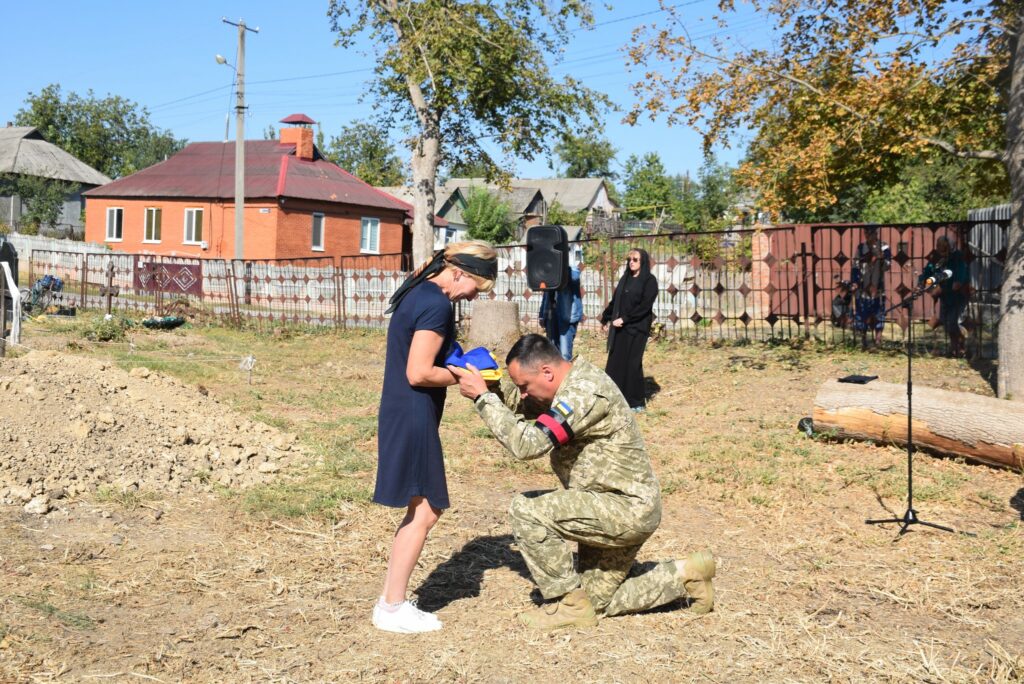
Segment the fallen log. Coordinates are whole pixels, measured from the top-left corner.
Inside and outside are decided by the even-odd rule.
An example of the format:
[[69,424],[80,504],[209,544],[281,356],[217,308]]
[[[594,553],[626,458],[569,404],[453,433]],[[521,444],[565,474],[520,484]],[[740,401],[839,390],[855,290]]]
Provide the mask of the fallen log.
[[[1024,470],[1024,402],[1007,401],[963,392],[956,392],[916,385],[913,389],[913,412],[912,437],[915,445],[944,454],[969,458],[992,465]],[[837,437],[858,439],[905,445],[907,437],[907,398],[905,385],[874,381],[863,384],[841,383],[834,379],[825,382],[816,395],[812,419],[815,432],[832,433]]]

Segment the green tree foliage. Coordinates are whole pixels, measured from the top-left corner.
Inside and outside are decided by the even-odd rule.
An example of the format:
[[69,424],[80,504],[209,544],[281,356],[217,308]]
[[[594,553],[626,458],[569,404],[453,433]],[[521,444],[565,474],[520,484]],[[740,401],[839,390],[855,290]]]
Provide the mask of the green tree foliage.
[[506,244],[512,241],[515,236],[515,221],[511,218],[510,206],[501,200],[497,195],[482,187],[475,187],[470,189],[462,215],[466,223],[468,236],[473,239],[485,240],[494,244]]
[[468,159],[462,159],[453,163],[449,168],[445,176],[449,178],[480,178],[490,181],[494,181],[496,177],[494,163],[489,161]]
[[561,140],[556,144],[553,151],[561,162],[557,168],[552,163],[552,169],[557,171],[560,176],[568,178],[601,178],[613,181],[618,175],[610,169],[618,151],[607,139],[595,136],[580,136],[569,133],[562,136]]
[[[879,0],[824,5],[813,0],[783,0],[756,7],[779,37],[772,50],[733,48],[734,43],[719,43],[710,48],[692,42],[680,28],[687,24],[674,7],[668,9],[670,29],[639,32],[630,54],[636,64],[672,63],[666,79],[646,79],[633,87],[640,97],[629,118],[666,113],[670,122],[687,122],[702,130],[706,150],[733,137],[737,131],[752,129],[755,133],[739,175],[743,182],[758,191],[763,205],[778,212],[792,206],[814,211],[834,206],[845,188],[856,186],[881,189],[898,178],[906,160],[941,153],[998,162],[1003,155],[994,151],[1005,137],[1010,39],[1019,29],[1020,8],[1001,0],[964,14],[958,2],[937,0],[920,3],[896,3]],[[733,7],[723,2],[724,22]]]
[[18,231],[25,234],[37,234],[40,227],[57,224],[62,214],[64,200],[67,196],[76,194],[80,188],[79,184],[71,182],[17,174],[2,174],[0,178],[0,194],[19,196],[22,203],[21,224]]
[[581,210],[573,212],[567,210],[556,200],[549,205],[547,212],[546,221],[548,224],[555,225],[581,226],[586,223],[587,210]]
[[970,209],[1004,203],[1009,200],[999,179],[990,179],[992,166],[979,165],[976,161],[957,159],[947,155],[926,155],[925,157],[907,160],[900,168],[894,179],[881,188],[869,184],[858,184],[841,189],[837,194],[837,201],[832,206],[813,211],[790,208],[783,213],[786,220],[801,222],[858,222],[897,223],[965,220]]
[[157,128],[150,123],[148,110],[131,101],[113,94],[99,99],[90,89],[84,97],[72,92],[64,96],[59,84],[50,84],[36,94],[30,93],[25,100],[25,106],[14,115],[16,125],[36,127],[48,141],[58,146],[90,166],[113,178],[125,176],[163,160],[181,149],[186,144],[185,140],[175,139],[171,133]]
[[624,192],[623,197],[626,217],[642,220],[649,220],[672,214],[677,207],[679,196],[679,188],[667,174],[658,153],[646,153],[642,157],[635,154],[626,159],[623,176]]
[[698,187],[701,222],[703,226],[712,226],[716,225],[720,228],[732,222],[733,217],[730,213],[734,206],[739,194],[739,190],[734,180],[733,171],[728,165],[719,162],[709,154],[698,173]]
[[377,57],[376,77],[369,89],[381,110],[409,129],[415,212],[413,236],[414,261],[427,259],[433,246],[433,217],[438,166],[443,162],[450,167],[465,159],[484,161],[496,167],[481,142],[505,155],[530,160],[547,150],[553,138],[568,130],[583,130],[592,126],[607,98],[586,88],[572,77],[554,78],[548,62],[560,56],[562,45],[570,38],[571,23],[591,24],[590,4],[584,0],[469,0],[458,2],[443,0],[331,0],[327,12],[339,46],[351,49],[360,35],[366,33]]
[[398,157],[385,129],[378,125],[365,121],[355,121],[343,127],[337,136],[332,136],[322,152],[326,158],[370,185],[379,186],[394,186],[403,184],[405,179],[404,169],[401,161]]

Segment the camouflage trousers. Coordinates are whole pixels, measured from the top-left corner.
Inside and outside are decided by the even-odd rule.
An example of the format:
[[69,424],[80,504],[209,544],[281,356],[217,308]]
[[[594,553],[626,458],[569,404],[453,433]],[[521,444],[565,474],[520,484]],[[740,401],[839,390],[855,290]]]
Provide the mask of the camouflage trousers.
[[[597,611],[608,616],[647,610],[685,596],[682,581],[676,577],[675,561],[663,561],[643,573],[630,577],[637,554],[660,520],[660,515],[645,525],[632,512],[627,498],[618,495],[572,490],[560,490],[534,497],[518,496],[513,499],[510,509],[511,526],[518,545],[534,580],[545,598],[557,598],[582,585]],[[574,566],[571,542],[578,542],[578,570]]]

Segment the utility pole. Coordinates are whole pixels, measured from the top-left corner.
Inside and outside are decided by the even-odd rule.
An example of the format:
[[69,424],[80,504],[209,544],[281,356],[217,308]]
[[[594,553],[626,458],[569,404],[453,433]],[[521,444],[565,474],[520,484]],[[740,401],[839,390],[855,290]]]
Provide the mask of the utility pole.
[[235,161],[235,222],[234,237],[235,251],[234,258],[241,261],[244,257],[244,204],[245,182],[245,157],[244,118],[245,114],[244,85],[245,31],[259,32],[259,27],[249,28],[241,18],[237,24],[222,16],[223,23],[238,27],[238,53],[236,69],[236,138]]

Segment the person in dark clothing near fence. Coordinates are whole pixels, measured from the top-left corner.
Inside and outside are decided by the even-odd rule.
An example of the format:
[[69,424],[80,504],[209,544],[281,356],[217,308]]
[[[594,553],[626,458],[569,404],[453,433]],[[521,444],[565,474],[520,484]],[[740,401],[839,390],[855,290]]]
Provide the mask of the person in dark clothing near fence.
[[879,232],[877,226],[868,226],[863,229],[864,241],[859,244],[856,250],[856,257],[851,279],[856,291],[856,306],[854,318],[854,329],[864,334],[863,345],[867,347],[867,332],[872,330],[874,345],[880,345],[884,328],[887,303],[885,288],[886,275],[890,270],[892,258],[890,246],[879,239]]
[[538,316],[541,327],[544,328],[548,339],[558,347],[564,359],[571,362],[573,355],[573,346],[578,324],[582,317],[583,310],[579,269],[574,266],[569,269],[569,282],[560,290],[544,290]]
[[654,317],[653,306],[658,294],[658,282],[651,272],[651,262],[648,253],[640,248],[629,251],[626,268],[616,287],[613,297],[601,315],[602,329],[608,333],[606,372],[620,389],[632,410],[638,412],[644,411],[646,405],[643,357]]
[[919,279],[923,283],[927,278],[936,276],[946,269],[952,273],[949,278],[941,281],[932,291],[939,304],[938,314],[928,322],[933,329],[941,325],[948,335],[950,343],[949,355],[957,358],[966,356],[965,332],[961,327],[961,321],[969,300],[970,280],[968,267],[962,252],[954,248],[950,238],[944,235],[937,237],[933,258],[926,266]]

